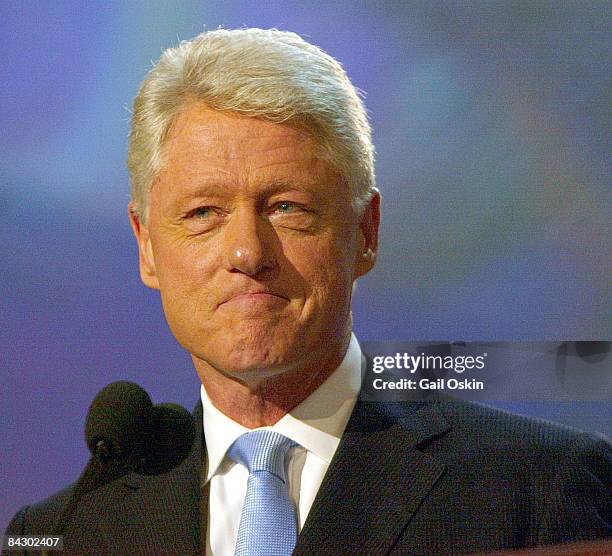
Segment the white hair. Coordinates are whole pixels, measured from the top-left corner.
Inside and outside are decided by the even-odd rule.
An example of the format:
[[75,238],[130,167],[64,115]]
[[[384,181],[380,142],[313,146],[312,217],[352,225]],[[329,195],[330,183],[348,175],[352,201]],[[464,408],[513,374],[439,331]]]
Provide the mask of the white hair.
[[319,48],[305,41],[295,33],[275,30],[248,29],[230,30],[220,29],[206,32],[165,51],[146,77],[134,102],[128,161],[132,185],[132,197],[141,220],[146,221],[150,188],[164,164],[164,147],[174,120],[186,103],[194,98],[217,110],[226,110],[278,123],[283,122],[305,130],[314,137],[321,149],[322,156],[343,176],[350,188],[355,209],[360,212],[370,199],[375,189],[374,152],[367,114],[359,94],[338,62]]

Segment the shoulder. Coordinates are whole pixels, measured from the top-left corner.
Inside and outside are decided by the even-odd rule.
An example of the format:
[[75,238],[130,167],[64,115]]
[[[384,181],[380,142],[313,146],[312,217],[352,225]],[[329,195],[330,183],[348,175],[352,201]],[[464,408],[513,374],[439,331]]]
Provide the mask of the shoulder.
[[[456,441],[469,442],[472,450],[494,451],[500,455],[504,453],[510,456],[527,452],[535,456],[567,459],[573,455],[583,454],[600,455],[609,465],[612,455],[612,447],[608,439],[602,435],[589,433],[567,426],[538,418],[522,416],[478,403],[456,400],[444,399],[436,402],[450,426],[452,436]],[[597,463],[596,459],[591,463]]]
[[[70,503],[76,483],[74,483],[38,502],[22,507],[14,516],[7,529],[7,534],[52,534],[62,514]],[[118,503],[124,496],[123,479],[117,479],[92,491],[81,496],[68,528],[71,535],[81,536],[87,531],[93,531],[97,530],[98,521],[97,516],[109,506]]]
[[601,513],[612,521],[612,447],[608,439],[602,435],[587,433],[574,428],[540,419],[522,416],[477,403],[440,397],[418,404],[428,409],[413,411],[410,402],[402,404],[404,411],[392,411],[405,429],[422,426],[418,421],[419,413],[426,415],[429,423],[434,416],[440,423],[436,427],[441,433],[429,437],[427,442],[417,448],[446,467],[445,483],[460,484],[476,493],[488,492],[500,497],[514,493],[530,503],[541,507],[545,500],[554,503],[553,494],[573,496],[585,500],[599,500]]
[[520,525],[520,543],[527,546],[576,540],[612,537],[612,447],[605,437],[544,420],[517,415],[477,403],[439,398],[431,403],[447,425],[446,432],[420,448],[428,455],[445,465],[446,473],[438,483],[440,508],[456,507],[459,514],[468,516],[493,530],[500,527],[499,520]]
[[8,527],[5,533],[15,535],[51,533],[56,521],[64,508],[67,504],[72,492],[73,485],[71,485],[35,504],[24,506],[15,514]]
[[612,469],[612,447],[608,439],[602,435],[589,433],[570,427],[542,419],[518,415],[482,404],[444,398],[432,402],[448,424],[448,433],[431,445],[431,449],[450,463],[455,461],[476,462],[484,468],[506,469],[520,475],[530,474],[540,478],[554,476],[573,467],[578,468],[586,467],[609,486]]
[[544,420],[521,416],[475,403],[439,401],[440,410],[449,424],[449,433],[431,446],[430,453],[447,464],[450,479],[463,486],[463,499],[473,497],[477,500],[487,496],[507,507],[506,513],[514,513],[515,518],[524,522],[526,534],[534,544],[604,537],[612,535],[612,448],[605,436],[592,434]]

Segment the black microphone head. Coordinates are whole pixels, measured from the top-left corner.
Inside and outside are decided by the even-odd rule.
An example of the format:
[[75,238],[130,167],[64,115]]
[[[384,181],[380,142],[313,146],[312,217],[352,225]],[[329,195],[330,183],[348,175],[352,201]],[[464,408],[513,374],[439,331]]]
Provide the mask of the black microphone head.
[[90,450],[95,455],[99,455],[98,450],[101,446],[107,451],[106,458],[119,458],[127,460],[141,459],[149,445],[151,424],[152,402],[146,391],[136,384],[125,381],[119,381],[110,384],[100,391],[91,404],[86,420],[85,431],[87,444]]
[[176,404],[167,403],[155,405],[152,410],[151,429],[151,444],[136,470],[141,474],[152,475],[163,473],[172,469],[181,463],[187,456],[192,448],[196,432],[196,427],[193,417],[185,408]]

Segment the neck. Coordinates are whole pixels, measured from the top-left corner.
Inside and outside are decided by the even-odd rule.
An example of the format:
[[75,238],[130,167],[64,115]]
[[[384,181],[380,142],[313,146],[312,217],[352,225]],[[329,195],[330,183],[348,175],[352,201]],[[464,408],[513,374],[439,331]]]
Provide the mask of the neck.
[[347,350],[351,335],[337,350],[326,353],[326,358],[319,358],[315,363],[307,363],[294,369],[270,376],[256,382],[247,382],[216,368],[206,361],[193,356],[194,364],[211,402],[217,409],[233,420],[248,428],[272,426],[314,392],[333,372],[341,363]]

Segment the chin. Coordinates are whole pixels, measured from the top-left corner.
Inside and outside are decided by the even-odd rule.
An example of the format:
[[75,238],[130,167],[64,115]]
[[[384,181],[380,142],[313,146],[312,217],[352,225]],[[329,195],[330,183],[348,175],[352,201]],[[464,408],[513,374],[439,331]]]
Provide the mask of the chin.
[[247,321],[229,326],[220,325],[189,338],[181,344],[198,359],[202,360],[223,373],[241,380],[247,380],[250,376],[267,377],[277,375],[292,370],[307,358],[309,353],[313,350],[305,330],[296,328],[293,323],[285,322],[275,324]]
[[303,334],[297,333],[291,323],[281,323],[270,326],[270,323],[256,323],[247,321],[242,323],[229,332],[219,338],[217,353],[220,359],[224,360],[227,364],[226,368],[232,372],[241,372],[268,369],[282,372],[290,366],[292,360],[299,359],[304,343]]
[[263,376],[272,376],[286,371],[291,365],[291,355],[283,350],[273,350],[259,346],[253,346],[251,347],[243,345],[239,351],[235,349],[230,353],[222,354],[221,361],[219,368],[227,373],[238,377],[256,374]]

